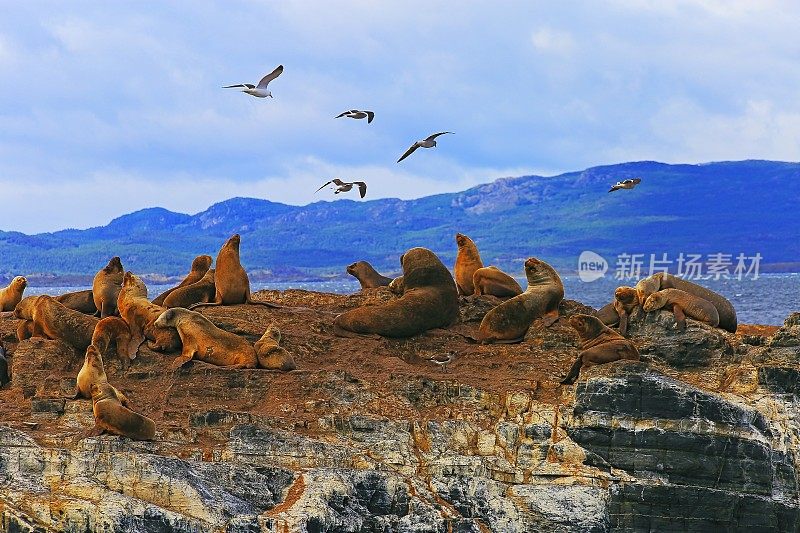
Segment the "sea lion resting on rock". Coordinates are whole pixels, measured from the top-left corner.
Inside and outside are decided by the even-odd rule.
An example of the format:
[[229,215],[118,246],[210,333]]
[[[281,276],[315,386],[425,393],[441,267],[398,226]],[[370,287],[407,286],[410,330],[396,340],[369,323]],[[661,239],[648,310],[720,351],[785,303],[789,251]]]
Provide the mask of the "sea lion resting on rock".
[[5,288],[0,289],[0,312],[14,311],[17,304],[21,301],[24,291],[27,286],[27,279],[22,276],[15,276]]
[[424,248],[412,248],[401,256],[404,290],[401,297],[382,304],[360,307],[338,315],[334,321],[334,333],[344,336],[351,336],[348,332],[363,334],[377,334],[382,336],[399,338],[413,336],[430,329],[449,326],[458,318],[458,296],[455,283],[449,271],[432,251]]
[[612,303],[614,312],[617,312],[619,332],[625,337],[627,331],[629,315],[633,312],[636,307],[640,305],[637,291],[632,287],[623,286],[616,289],[614,300]]
[[[104,366],[101,353],[96,346],[90,345],[87,349],[85,354],[84,363],[76,378],[76,392],[73,399],[81,398],[92,399],[92,386],[96,383],[107,383],[107,376],[104,370]],[[124,405],[128,405],[128,400],[126,396],[117,389],[112,387],[118,400]]]
[[16,317],[23,320],[32,321],[32,336],[39,336],[51,339],[63,340],[81,352],[84,352],[91,343],[93,333],[99,319],[68,308],[48,295],[26,297],[17,304],[14,312]]
[[146,338],[151,342],[147,343],[151,349],[168,352],[177,350],[180,346],[180,338],[175,330],[155,327],[154,322],[166,308],[151,303],[147,297],[147,288],[142,279],[128,271],[123,277],[123,285],[118,298],[118,306],[121,316],[129,326],[131,337],[128,353],[131,359],[135,358],[140,345]]
[[482,343],[490,343],[494,342],[509,343],[521,342],[534,319],[549,315],[554,321],[558,316],[558,307],[564,295],[564,287],[559,275],[549,264],[532,257],[525,261],[525,272],[528,282],[528,286],[525,292],[502,303],[490,310],[481,321],[477,340]]
[[460,296],[468,296],[474,294],[474,283],[473,278],[475,271],[484,267],[477,247],[469,237],[458,232],[455,237],[458,248],[457,256],[454,267],[455,280]]
[[686,327],[686,317],[692,318],[715,327],[719,326],[719,314],[714,304],[690,293],[677,289],[663,289],[650,295],[643,305],[643,311],[649,312],[664,308],[671,308],[676,320],[679,331],[684,331]]
[[91,390],[95,427],[91,434],[95,436],[107,432],[139,440],[152,440],[155,434],[155,422],[148,417],[138,414],[125,406],[129,404],[126,397],[124,401],[118,397],[119,392],[107,382],[97,382],[92,385]]
[[568,319],[569,323],[578,333],[582,341],[581,352],[567,375],[560,383],[570,385],[577,380],[581,368],[612,362],[623,359],[639,360],[639,352],[632,342],[602,323],[598,317],[582,314],[575,314]]
[[383,286],[387,286],[392,282],[392,278],[389,278],[378,273],[368,261],[359,261],[354,263],[353,263],[346,268],[347,273],[357,278],[362,289],[367,288],[374,288]]
[[94,301],[93,293],[91,289],[67,293],[55,297],[55,299],[70,309],[76,310],[86,314],[95,315],[98,311]]
[[96,308],[100,311],[101,318],[118,314],[117,305],[117,300],[123,281],[124,271],[119,257],[113,257],[109,262],[107,266],[100,270],[95,276],[93,281],[92,292],[93,297]]
[[[97,350],[102,357],[109,357],[111,345],[115,345],[116,352],[121,362],[123,370],[127,369],[131,358],[129,352],[132,338],[128,324],[121,317],[107,317],[100,320],[95,327],[92,337],[91,343]],[[89,393],[88,387],[86,392]]]
[[271,323],[261,338],[254,346],[257,357],[259,368],[287,371],[296,369],[296,364],[291,354],[279,345],[281,338],[281,331]]
[[216,292],[215,285],[215,269],[208,269],[202,278],[194,283],[181,287],[175,288],[163,301],[163,307],[168,308],[173,308],[177,307],[188,308],[195,304],[213,301]]
[[212,260],[211,256],[207,255],[196,256],[192,263],[189,274],[175,287],[169,289],[153,299],[152,303],[161,306],[167,306],[164,302],[166,297],[176,289],[190,285],[202,279],[211,266]]
[[513,297],[522,294],[523,290],[516,280],[496,267],[493,266],[476,269],[473,275],[473,279],[474,295],[490,295],[498,297]]

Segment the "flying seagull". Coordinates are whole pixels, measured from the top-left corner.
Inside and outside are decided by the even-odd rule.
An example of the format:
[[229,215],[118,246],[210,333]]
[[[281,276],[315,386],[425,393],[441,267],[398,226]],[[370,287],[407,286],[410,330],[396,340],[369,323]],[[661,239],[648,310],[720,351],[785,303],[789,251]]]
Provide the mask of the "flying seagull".
[[615,184],[612,187],[608,192],[612,192],[621,189],[632,189],[642,181],[641,178],[636,178],[632,179],[626,179]]
[[332,183],[336,185],[337,187],[333,194],[337,194],[350,191],[353,187],[353,186],[357,185],[359,189],[360,197],[364,199],[367,189],[367,184],[362,181],[349,182],[345,182],[337,178],[334,178],[320,187],[315,193]]
[[280,76],[284,69],[283,65],[278,65],[273,71],[262,78],[257,85],[247,84],[249,83],[225,86],[222,88],[234,88],[243,87],[242,91],[253,96],[261,98],[268,97],[273,97],[272,93],[266,89],[271,81]]
[[367,118],[368,123],[371,123],[374,117],[374,112],[370,111],[365,111],[353,109],[344,112],[335,117],[336,118],[346,117],[356,119],[360,119]]
[[453,132],[446,131],[448,132],[441,132],[433,134],[423,140],[416,141],[400,158],[397,162],[399,163],[413,153],[416,149],[421,147],[426,148],[431,148],[437,146],[436,137],[441,135],[448,134],[453,134]]

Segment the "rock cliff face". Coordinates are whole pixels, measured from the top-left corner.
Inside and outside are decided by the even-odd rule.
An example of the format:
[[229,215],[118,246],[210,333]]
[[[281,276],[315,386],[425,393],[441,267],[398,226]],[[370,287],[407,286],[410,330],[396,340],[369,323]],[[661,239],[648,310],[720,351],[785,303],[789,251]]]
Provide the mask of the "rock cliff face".
[[[91,401],[67,400],[83,357],[59,341],[34,339],[13,343],[14,321],[0,321],[0,334],[9,349],[12,380],[0,393],[0,531],[378,532],[651,531],[799,531],[800,523],[798,478],[800,315],[792,315],[777,332],[743,325],[735,336],[690,320],[686,333],[675,332],[671,313],[632,316],[631,335],[643,355],[643,362],[620,362],[585,370],[574,388],[557,385],[578,353],[578,338],[563,319],[548,327],[535,322],[522,345],[482,346],[468,343],[462,334],[474,328],[489,306],[478,299],[462,301],[462,324],[408,340],[344,339],[331,335],[333,313],[391,297],[383,288],[349,296],[294,291],[258,293],[256,297],[295,306],[290,309],[239,306],[204,310],[217,325],[255,341],[273,320],[284,333],[284,346],[294,354],[299,370],[285,374],[261,370],[228,370],[195,362],[174,372],[168,369],[173,356],[143,350],[125,374],[115,358],[105,361],[109,380],[128,395],[135,407],[158,423],[154,442],[137,442],[114,436],[84,437],[93,424]],[[456,355],[444,372],[427,359],[445,351]],[[561,313],[586,312],[579,303],[564,302]]]

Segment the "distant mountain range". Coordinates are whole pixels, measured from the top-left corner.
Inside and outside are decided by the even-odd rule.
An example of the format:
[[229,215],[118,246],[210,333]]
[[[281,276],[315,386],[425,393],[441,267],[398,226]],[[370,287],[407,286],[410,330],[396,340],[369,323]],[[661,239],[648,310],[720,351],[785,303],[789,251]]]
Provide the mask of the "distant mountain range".
[[[222,243],[233,233],[242,234],[242,261],[255,279],[311,279],[343,274],[345,265],[363,258],[388,274],[399,271],[398,256],[412,246],[432,248],[450,266],[456,255],[455,232],[467,233],[478,245],[485,264],[495,264],[521,276],[521,264],[525,257],[536,256],[574,272],[580,252],[589,249],[613,261],[619,254],[666,254],[672,260],[680,253],[762,255],[762,269],[800,269],[800,163],[749,160],[695,165],[637,162],[595,167],[552,177],[528,176],[501,179],[460,192],[435,195],[414,200],[384,199],[362,202],[342,200],[293,206],[253,198],[235,198],[215,204],[199,214],[188,215],[157,208],[144,209],[112,220],[107,226],[32,235],[0,231],[0,276],[28,275],[43,283],[50,278],[80,281],[90,277],[114,255],[121,256],[124,267],[138,273],[172,277],[185,275],[194,256],[204,253],[215,256]],[[620,179],[642,177],[638,188],[608,193],[609,186]]]

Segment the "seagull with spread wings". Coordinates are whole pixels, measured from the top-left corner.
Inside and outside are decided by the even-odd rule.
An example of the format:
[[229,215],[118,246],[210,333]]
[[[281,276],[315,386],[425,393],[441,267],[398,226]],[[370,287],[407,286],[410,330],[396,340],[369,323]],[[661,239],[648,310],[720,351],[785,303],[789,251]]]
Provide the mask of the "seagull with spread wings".
[[621,189],[632,189],[642,181],[641,178],[636,178],[632,179],[627,179],[618,182],[612,186],[608,192],[612,192]]
[[412,154],[416,149],[421,147],[426,148],[431,148],[437,146],[437,143],[435,139],[439,136],[446,134],[453,134],[453,132],[446,131],[433,134],[423,140],[416,141],[400,158],[397,162],[400,162]]
[[340,114],[335,117],[336,118],[346,117],[356,119],[362,119],[367,118],[367,122],[371,123],[374,117],[374,112],[370,111],[364,111],[355,109],[351,109],[353,110],[346,111]]
[[271,92],[267,90],[267,86],[271,81],[280,76],[284,69],[283,65],[278,65],[273,71],[262,78],[257,85],[249,84],[248,83],[225,86],[222,88],[242,88],[241,91],[259,98],[269,97],[274,98]]
[[367,189],[367,184],[362,181],[349,182],[345,182],[337,178],[334,178],[321,186],[315,193],[332,183],[336,185],[336,189],[333,194],[337,194],[347,192],[351,190],[354,186],[358,186],[361,199],[365,197]]

